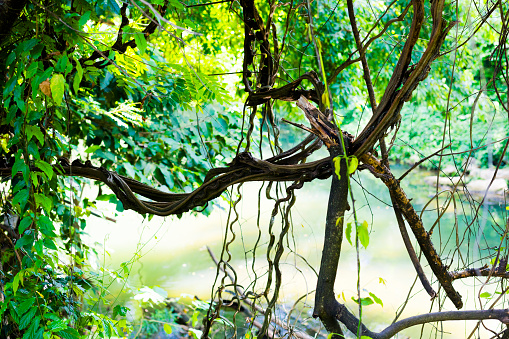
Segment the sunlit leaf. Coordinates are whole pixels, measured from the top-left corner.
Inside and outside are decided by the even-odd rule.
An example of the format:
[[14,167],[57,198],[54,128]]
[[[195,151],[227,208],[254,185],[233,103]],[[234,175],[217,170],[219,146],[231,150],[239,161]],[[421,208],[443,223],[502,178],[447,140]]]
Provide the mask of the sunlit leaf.
[[88,147],[85,151],[85,153],[93,153],[99,149],[100,149],[101,146],[99,145],[92,145]]
[[349,175],[353,173],[354,173],[358,166],[358,161],[357,157],[353,156],[351,156],[347,158],[348,162],[348,173]]
[[134,34],[134,38],[137,46],[141,54],[144,54],[147,47],[147,42],[145,37],[143,33],[139,32]]
[[54,74],[52,78],[51,79],[50,84],[52,97],[55,102],[55,103],[58,107],[62,102],[65,88],[65,80],[62,74]]
[[172,327],[167,323],[166,322],[163,326],[163,328],[166,334],[171,334],[172,332]]
[[374,294],[370,292],[369,291],[369,295],[372,297],[375,302],[376,303],[382,306],[383,308],[383,303],[381,299],[379,298]]
[[349,224],[348,222],[345,230],[345,234],[347,239],[350,244],[351,245],[352,245],[351,236],[352,228],[352,224],[350,221]]
[[480,297],[483,298],[489,298],[493,295],[492,294],[488,292],[484,292],[480,294]]
[[359,240],[363,247],[366,248],[369,244],[369,236],[368,225],[367,221],[363,221],[360,225],[357,226],[357,229]]
[[338,157],[333,158],[334,169],[335,173],[339,180],[341,179],[340,170],[341,160],[341,156],[336,156]]
[[[368,306],[374,304],[374,301],[369,297],[363,297],[365,298],[361,298],[361,305],[364,306]],[[351,298],[354,302],[358,304],[359,302],[360,301],[356,298],[352,297]]]

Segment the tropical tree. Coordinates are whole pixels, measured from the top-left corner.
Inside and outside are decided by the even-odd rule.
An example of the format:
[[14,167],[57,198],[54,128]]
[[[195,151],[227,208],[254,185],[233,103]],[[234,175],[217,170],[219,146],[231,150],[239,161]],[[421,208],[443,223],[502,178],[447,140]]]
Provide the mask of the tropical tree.
[[[118,303],[108,314],[84,308],[82,296],[91,285],[87,277],[87,260],[94,252],[81,239],[96,199],[112,201],[119,213],[128,208],[149,217],[211,212],[213,201],[235,185],[253,181],[270,182],[268,190],[277,193],[269,224],[270,240],[267,246],[268,271],[264,288],[250,290],[239,287],[229,264],[228,248],[231,242],[226,238],[217,267],[233,278],[234,298],[224,295],[225,279],[215,288],[204,324],[204,339],[221,316],[221,308],[228,303],[247,303],[266,315],[259,333],[275,333],[271,325],[282,282],[280,263],[291,227],[291,209],[296,199],[294,191],[319,179],[331,178],[322,257],[319,269],[313,314],[335,338],[344,336],[347,330],[358,337],[388,338],[411,326],[439,321],[496,319],[508,324],[509,314],[503,307],[508,251],[507,241],[508,219],[494,223],[493,230],[499,238],[487,241],[481,262],[474,262],[470,256],[472,225],[479,221],[479,210],[486,196],[479,201],[459,191],[474,154],[483,164],[496,164],[493,180],[504,161],[508,143],[509,95],[506,39],[508,34],[508,3],[497,1],[460,3],[441,0],[425,1],[336,2],[226,1],[199,3],[170,0],[32,1],[4,1],[0,6],[0,41],[2,97],[0,134],[2,151],[0,173],[3,179],[0,284],[2,337],[42,338],[122,335],[130,330],[124,318],[128,309]],[[358,252],[368,245],[370,224],[357,218],[351,177],[361,171],[368,172],[386,185],[402,237],[423,289],[438,302],[438,311],[396,321],[378,333],[369,329],[369,319],[362,318],[362,306],[379,301],[375,295],[363,296],[358,283],[355,313],[335,298],[334,285],[344,237],[353,242]],[[444,203],[438,191],[433,202],[438,212],[433,225],[426,225],[404,190],[405,173],[398,179],[390,169],[395,160],[425,164],[439,171],[450,164],[458,174]],[[455,279],[477,279],[484,276],[483,285],[500,278],[492,305],[480,302],[477,310],[462,310],[464,300],[453,284]],[[451,203],[473,209],[464,229],[449,227],[455,242],[452,251],[433,230]],[[432,285],[419,260],[407,230],[408,225],[436,281]],[[84,186],[92,182],[99,185],[99,197],[83,196]],[[459,310],[441,311],[445,297]],[[282,228],[277,235],[273,226],[276,215],[281,216]],[[226,195],[233,211],[241,196]],[[400,145],[404,139],[426,156]],[[291,330],[296,337],[308,337],[306,333]],[[489,154],[482,147],[495,141]]]

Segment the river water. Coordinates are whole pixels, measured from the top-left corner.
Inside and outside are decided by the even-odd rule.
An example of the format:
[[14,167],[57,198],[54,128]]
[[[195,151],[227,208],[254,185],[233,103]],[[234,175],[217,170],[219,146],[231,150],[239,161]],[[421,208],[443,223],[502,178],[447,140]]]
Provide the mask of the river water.
[[[218,257],[221,250],[228,217],[228,201],[218,197],[218,204],[209,216],[187,214],[182,217],[153,218],[150,222],[130,210],[117,215],[115,223],[90,216],[87,225],[89,243],[98,243],[99,259],[109,269],[118,269],[120,263],[130,261],[137,252],[140,256],[132,266],[128,282],[132,287],[147,286],[160,286],[173,298],[183,294],[194,295],[206,300],[210,299],[211,289],[216,273],[215,267],[206,249],[208,245]],[[365,307],[363,316],[372,330],[378,331],[391,323],[398,309],[405,300],[415,278],[415,272],[404,247],[385,186],[366,172],[354,177],[361,185],[353,183],[354,193],[359,220],[368,222],[370,230],[369,247],[360,250],[360,279],[363,298],[371,292],[383,301],[383,306],[376,304]],[[287,243],[292,253],[287,248],[282,261],[283,281],[280,296],[281,304],[291,304],[300,297],[314,291],[322,247],[325,217],[330,179],[306,184],[296,192],[297,199],[292,211],[293,226]],[[252,266],[252,250],[258,235],[257,222],[259,182],[241,186],[242,199],[236,207],[240,218],[233,226],[235,240],[230,247],[232,267],[236,270],[241,285],[246,286],[253,280],[255,272],[261,278],[267,271],[266,252],[268,239],[267,229],[274,203],[266,199],[263,189],[260,207],[260,225],[262,237],[259,244],[253,271]],[[468,254],[471,262],[486,254],[484,248],[500,241],[493,225],[497,223],[504,225],[504,207],[501,201],[488,203],[482,211],[488,218],[473,227],[472,235],[461,245],[464,250],[471,246]],[[346,299],[346,303],[354,313],[358,306],[350,299],[356,296],[357,268],[355,247],[344,240],[335,291],[336,295]],[[415,171],[405,178],[401,185],[419,211],[436,191],[424,183],[423,178],[434,173],[423,171]],[[451,204],[444,214],[441,225],[436,227],[433,240],[443,258],[452,257],[453,240],[449,236],[454,225],[454,210]],[[418,281],[401,318],[430,312],[432,304]],[[478,280],[467,278],[454,284],[464,299],[466,307],[473,308],[478,299],[474,287],[480,285]],[[476,323],[455,321],[443,323],[444,338],[466,338]],[[460,220],[457,227],[461,234],[466,228],[462,219],[467,219],[472,212],[469,208],[462,210],[458,207],[456,214]],[[401,333],[398,338],[419,337],[421,327],[417,326]],[[430,211],[422,215],[428,230],[436,218],[437,211]],[[311,311],[314,295],[310,294],[303,300]],[[281,227],[280,219],[276,218],[274,232],[278,238]],[[424,331],[426,337],[436,333],[429,324]],[[446,299],[443,310],[454,310],[452,303]],[[432,275],[423,258],[422,262],[428,277]],[[106,203],[99,208],[110,211],[114,208]],[[404,168],[395,168],[395,174],[401,174]],[[112,290],[116,294],[121,289],[117,284]],[[260,281],[256,286],[260,290],[265,286]],[[474,249],[476,243],[480,244],[481,251]],[[437,204],[433,204],[427,209],[433,209]],[[481,332],[483,337],[489,332]]]

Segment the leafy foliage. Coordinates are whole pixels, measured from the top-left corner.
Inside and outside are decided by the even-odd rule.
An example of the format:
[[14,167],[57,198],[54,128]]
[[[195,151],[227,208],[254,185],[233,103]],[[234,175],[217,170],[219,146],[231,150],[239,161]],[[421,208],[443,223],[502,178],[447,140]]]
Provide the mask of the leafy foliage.
[[[75,338],[92,335],[91,329],[101,337],[124,336],[129,329],[125,321],[125,311],[118,311],[116,304],[111,314],[98,313],[92,305],[103,302],[104,294],[87,293],[106,283],[98,276],[95,282],[84,277],[95,276],[87,261],[95,252],[80,240],[86,229],[86,218],[95,212],[95,202],[78,193],[89,180],[77,178],[65,179],[56,175],[57,168],[52,166],[58,157],[78,157],[167,191],[191,190],[202,181],[207,169],[229,160],[237,142],[235,133],[228,133],[239,128],[239,113],[233,108],[224,106],[227,93],[217,79],[206,75],[218,70],[214,64],[183,64],[185,43],[175,35],[184,27],[194,28],[192,21],[177,19],[185,9],[179,2],[153,1],[159,11],[172,12],[163,20],[173,20],[177,29],[170,28],[152,35],[146,29],[151,20],[146,13],[150,8],[132,4],[127,10],[115,1],[63,1],[44,5],[38,2],[27,3],[20,23],[1,41],[0,52],[2,58],[1,157],[3,166],[12,165],[12,176],[5,181],[1,221],[17,239],[14,245],[1,237],[2,252],[0,271],[2,300],[0,311],[2,336],[25,338]],[[122,203],[99,188],[99,200],[109,200],[117,205],[117,211],[123,211]]]

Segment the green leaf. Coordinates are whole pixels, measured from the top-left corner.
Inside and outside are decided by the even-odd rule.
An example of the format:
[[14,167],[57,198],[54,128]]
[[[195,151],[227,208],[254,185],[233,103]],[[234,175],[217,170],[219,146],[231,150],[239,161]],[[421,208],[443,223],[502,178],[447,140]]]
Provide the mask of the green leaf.
[[52,239],[48,238],[44,238],[43,241],[44,247],[45,247],[49,249],[56,250],[58,249],[56,245]]
[[353,156],[351,156],[347,158],[348,162],[348,174],[350,175],[354,173],[358,166],[358,161],[357,157]]
[[55,332],[55,334],[63,339],[78,339],[80,338],[80,334],[75,329],[71,328],[67,328],[67,329],[61,331]]
[[18,228],[20,234],[23,234],[26,229],[32,224],[33,220],[30,216],[25,216],[21,221]]
[[36,307],[32,307],[23,317],[22,315],[19,325],[19,329],[21,330],[25,328],[29,325],[32,320],[34,316],[37,311],[37,309]]
[[47,216],[43,215],[39,215],[36,221],[36,223],[39,228],[40,232],[49,237],[54,237],[57,235],[52,231],[54,231],[54,227],[52,222]]
[[39,127],[35,126],[27,125],[25,128],[25,129],[27,136],[27,141],[30,141],[34,135],[37,138],[41,145],[45,144],[44,143],[44,137]]
[[163,328],[166,334],[170,334],[172,333],[172,329],[170,325],[166,323],[163,326]]
[[53,321],[49,324],[48,328],[51,332],[55,332],[59,331],[64,330],[67,328],[67,325],[64,319],[59,319],[55,321]]
[[[361,298],[361,305],[364,306],[368,306],[374,304],[374,301],[369,297],[364,297],[366,298]],[[352,297],[351,299],[356,303],[358,304],[359,302],[357,298]]]
[[112,327],[110,322],[106,319],[102,319],[102,321],[104,333],[106,336],[106,338],[110,338],[111,337]]
[[117,199],[115,198],[117,197],[113,194],[103,194],[99,196],[95,199],[97,200],[100,201],[109,201],[113,198]]
[[23,339],[34,339],[39,338],[39,335],[36,335],[36,332],[41,332],[39,331],[38,330],[40,321],[40,317],[38,316],[39,317],[35,317],[33,321],[31,321],[31,324],[28,330],[26,330],[23,336]]
[[45,173],[50,181],[53,175],[53,167],[45,161],[39,160],[35,162],[35,165]]
[[383,308],[383,303],[381,299],[379,298],[374,294],[370,292],[369,294],[373,299],[375,302],[376,303],[382,306]]
[[78,92],[82,78],[81,79],[78,75],[78,73],[76,73],[73,78],[73,89],[75,94],[78,94]]
[[14,165],[13,165],[11,173],[13,177],[17,175],[18,172],[23,172],[28,169],[27,165],[26,165],[24,160],[21,157],[21,149],[16,156],[16,159]]
[[31,247],[32,244],[34,239],[33,240],[33,235],[30,233],[26,233],[28,234],[24,234],[23,237],[22,237],[16,241],[15,245],[15,249],[20,249],[18,248],[24,247],[28,245]]
[[58,72],[64,73],[65,75],[65,72],[69,63],[69,60],[66,54],[63,54],[59,59],[56,66],[55,65],[55,70]]
[[124,162],[122,165],[124,168],[126,172],[127,176],[132,177],[130,178],[135,178],[136,176],[136,174],[135,169],[133,165],[127,162]]
[[144,33],[140,32],[138,32],[134,34],[134,39],[138,48],[140,52],[140,54],[144,54],[147,47],[147,42]]
[[369,238],[368,225],[367,221],[363,221],[362,224],[357,226],[357,229],[359,240],[364,248],[368,248],[367,247],[369,244]]
[[12,204],[15,205],[19,204],[21,208],[22,209],[23,209],[28,201],[29,195],[29,191],[28,189],[25,189],[21,190],[17,193],[12,201]]
[[21,317],[34,303],[35,302],[35,298],[32,297],[22,302],[15,310],[18,315],[19,316]]
[[37,204],[43,207],[44,210],[48,213],[50,213],[52,206],[52,199],[48,197],[43,194],[37,193],[36,195],[35,193],[35,198],[36,204]]
[[335,173],[340,181],[341,178],[340,171],[341,156],[338,156],[334,158],[333,157],[333,161]]
[[346,237],[348,241],[350,244],[351,245],[352,245],[351,236],[352,227],[352,223],[350,222],[351,223],[347,223],[347,226],[345,231]]
[[50,81],[50,86],[53,100],[58,107],[62,102],[63,97],[65,88],[65,80],[62,74],[54,74]]
[[54,69],[53,67],[49,67],[49,68],[45,70],[33,84],[34,85],[37,87],[41,83],[46,80],[48,80],[51,74],[53,73]]
[[93,153],[101,147],[100,145],[92,145],[86,149],[85,152],[88,153]]
[[8,66],[16,59],[16,55],[14,51],[12,51],[9,55],[6,60],[6,66]]
[[192,316],[191,319],[191,323],[193,327],[195,327],[197,322],[198,322],[198,317],[200,313],[201,312],[195,311],[194,311]]
[[[16,293],[18,289],[20,281],[22,284],[23,282],[24,274],[24,270],[21,270],[14,278],[12,284],[13,293],[16,294]],[[16,246],[17,244],[21,239],[16,242]]]
[[172,189],[174,186],[174,181],[172,173],[169,171],[168,170],[166,166],[162,165],[159,167],[160,172],[163,174],[165,181],[169,188],[170,189]]
[[484,292],[480,294],[480,297],[483,298],[490,298],[492,296],[491,293],[487,292]]
[[[116,305],[113,309],[113,314],[112,318],[114,318],[118,315],[123,317],[126,316],[126,315],[130,308],[119,305]],[[124,267],[126,267],[125,264]]]
[[77,94],[82,80],[83,78],[83,69],[79,61],[75,59],[76,63],[76,73],[73,80],[73,89],[76,94]]
[[39,63],[40,62],[32,62],[28,68],[27,67],[26,73],[26,77],[29,78],[33,77],[37,72],[38,71]]
[[80,29],[87,23],[90,18],[91,14],[91,11],[87,11],[82,15],[81,16],[79,20],[79,27]]
[[28,154],[31,155],[36,159],[40,159],[39,148],[34,140],[32,140],[28,143],[27,148]]

